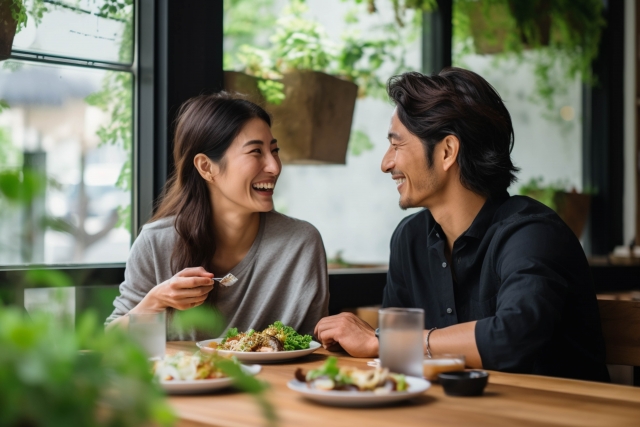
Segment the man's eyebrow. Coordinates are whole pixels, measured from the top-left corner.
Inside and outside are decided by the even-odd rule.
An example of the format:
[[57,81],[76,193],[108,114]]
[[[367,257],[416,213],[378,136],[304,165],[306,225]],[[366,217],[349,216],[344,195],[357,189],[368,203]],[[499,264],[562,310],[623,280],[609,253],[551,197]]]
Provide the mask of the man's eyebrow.
[[[263,143],[263,141],[259,140],[251,140],[243,144],[243,148],[244,147],[251,145],[262,145]],[[277,141],[278,140],[274,139],[270,142],[270,145],[277,143]]]
[[388,138],[389,140],[394,139],[400,139],[400,135],[394,132],[389,132],[388,134]]

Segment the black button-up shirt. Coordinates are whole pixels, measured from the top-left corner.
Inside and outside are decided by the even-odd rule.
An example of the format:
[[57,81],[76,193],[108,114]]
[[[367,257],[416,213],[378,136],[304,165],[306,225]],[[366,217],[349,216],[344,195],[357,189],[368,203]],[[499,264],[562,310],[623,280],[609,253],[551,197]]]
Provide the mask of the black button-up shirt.
[[510,196],[505,192],[502,196],[487,200],[469,228],[454,242],[450,264],[445,255],[445,234],[427,209],[403,219],[392,236],[390,262],[383,307],[417,307],[425,310],[425,328],[443,327],[476,320],[475,336],[484,369],[604,381],[609,379],[605,364],[605,353],[596,298],[587,260],[576,236],[552,210],[528,197]]

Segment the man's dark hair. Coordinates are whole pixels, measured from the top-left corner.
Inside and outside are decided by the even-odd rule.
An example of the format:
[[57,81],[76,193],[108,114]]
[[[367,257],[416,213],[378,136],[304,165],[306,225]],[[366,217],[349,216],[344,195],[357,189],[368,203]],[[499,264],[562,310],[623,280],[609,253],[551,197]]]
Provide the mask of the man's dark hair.
[[433,167],[433,154],[435,146],[449,135],[456,136],[461,143],[457,159],[460,170],[460,180],[464,187],[478,194],[489,197],[502,193],[517,179],[515,175],[520,169],[513,165],[510,156],[514,140],[514,133],[510,116],[499,94],[488,82],[476,73],[463,69],[451,67],[446,68],[437,75],[427,76],[417,72],[409,72],[393,77],[389,80],[387,90],[390,97],[396,104],[398,118],[403,125],[423,142],[429,167]]

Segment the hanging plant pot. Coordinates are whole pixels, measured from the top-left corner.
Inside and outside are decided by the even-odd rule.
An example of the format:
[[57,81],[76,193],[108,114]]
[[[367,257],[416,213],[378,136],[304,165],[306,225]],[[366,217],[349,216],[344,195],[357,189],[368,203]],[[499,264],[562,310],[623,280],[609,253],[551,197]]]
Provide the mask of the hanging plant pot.
[[311,71],[293,71],[284,74],[283,80],[285,99],[280,105],[267,104],[259,91],[257,78],[238,72],[225,72],[225,90],[245,94],[253,101],[264,106],[272,116],[272,132],[281,149],[280,156],[284,163],[303,164],[345,164],[347,151],[358,88],[355,84],[324,73]]
[[554,197],[557,213],[575,234],[579,238],[581,237],[590,211],[591,195],[572,192],[557,192]]
[[16,33],[17,21],[13,18],[11,9],[13,4],[12,0],[0,0],[0,61],[10,57],[14,37]]
[[[465,8],[464,13],[469,17],[469,24],[475,50],[479,54],[495,54],[505,52],[507,44],[520,44],[526,49],[536,46],[549,46],[551,34],[551,16],[549,12],[550,5],[548,0],[539,1],[534,4],[523,3],[510,0],[504,3],[496,3],[484,5],[480,2],[474,2],[462,3],[459,7]],[[533,11],[525,11],[534,13],[535,18],[532,22],[526,14],[523,17],[521,7],[532,7]]]

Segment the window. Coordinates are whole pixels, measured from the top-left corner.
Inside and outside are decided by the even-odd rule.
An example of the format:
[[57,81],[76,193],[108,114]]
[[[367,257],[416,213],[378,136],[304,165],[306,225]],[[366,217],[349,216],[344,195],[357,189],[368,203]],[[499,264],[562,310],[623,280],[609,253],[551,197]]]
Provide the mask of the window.
[[[299,69],[311,69],[353,80],[359,84],[359,96],[356,101],[345,164],[285,164],[274,194],[275,209],[281,213],[310,222],[321,232],[331,266],[368,266],[388,263],[389,243],[392,232],[403,217],[416,211],[399,209],[396,187],[390,176],[381,172],[380,165],[388,146],[387,133],[393,109],[386,96],[385,85],[389,76],[403,71],[420,69],[421,14],[409,9],[403,14],[404,28],[395,22],[392,2],[377,2],[378,12],[370,15],[365,4],[335,0],[324,2],[277,2],[266,0],[225,1],[224,46],[225,70],[246,71],[254,75],[279,67],[269,61],[288,61],[292,64],[300,63]],[[295,112],[283,115],[275,112],[274,122],[282,122],[291,127],[299,126],[300,118]],[[286,156],[287,148],[281,146],[281,159]],[[281,140],[284,135],[278,135],[274,124],[274,137]],[[359,58],[354,65],[348,62],[354,57]],[[321,144],[330,144],[330,140],[323,140]]]
[[26,26],[15,37],[11,59],[0,63],[0,97],[4,107],[0,113],[0,170],[24,180],[34,177],[41,182],[35,197],[26,204],[12,204],[3,199],[0,214],[0,266],[109,263],[126,261],[131,240],[131,230],[134,66],[133,62],[134,6],[132,0],[91,0],[69,1],[27,0],[24,5],[29,13]]

